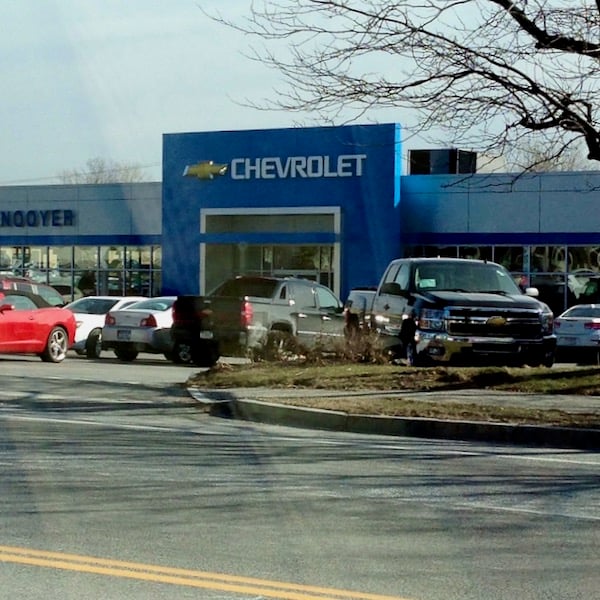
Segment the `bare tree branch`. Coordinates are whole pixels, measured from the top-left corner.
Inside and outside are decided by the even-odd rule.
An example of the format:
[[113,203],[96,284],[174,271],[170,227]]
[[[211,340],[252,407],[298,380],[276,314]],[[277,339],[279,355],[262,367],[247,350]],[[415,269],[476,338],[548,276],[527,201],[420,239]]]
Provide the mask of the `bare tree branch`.
[[254,0],[246,21],[233,23],[218,17],[210,17],[259,41],[261,45],[250,49],[250,57],[278,70],[285,84],[269,98],[250,103],[265,110],[285,110],[314,115],[315,120],[334,123],[349,122],[372,114],[373,109],[397,109],[399,122],[417,117],[417,122],[407,132],[488,153],[503,151],[523,142],[554,144],[551,154],[561,155],[560,150],[579,140],[586,146],[588,159],[600,162],[600,122],[598,114],[600,90],[600,0],[366,0]]
[[109,161],[100,157],[96,157],[88,160],[84,169],[75,169],[62,171],[58,176],[59,180],[63,183],[68,184],[93,184],[116,183],[129,183],[145,181],[145,177],[141,168],[138,164]]

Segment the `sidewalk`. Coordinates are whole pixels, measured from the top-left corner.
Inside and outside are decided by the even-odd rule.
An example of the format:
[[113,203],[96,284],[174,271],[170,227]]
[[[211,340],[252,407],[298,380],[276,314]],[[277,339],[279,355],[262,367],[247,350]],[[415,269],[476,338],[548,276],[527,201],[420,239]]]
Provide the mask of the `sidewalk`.
[[406,391],[341,393],[330,390],[298,389],[245,388],[202,390],[189,388],[190,395],[198,401],[209,406],[211,414],[258,422],[287,426],[359,433],[444,439],[482,441],[527,445],[536,445],[593,450],[600,450],[600,429],[567,428],[554,426],[526,425],[470,421],[449,421],[416,417],[391,417],[349,414],[342,412],[285,405],[285,399],[317,399],[358,397],[381,398],[392,396],[412,400],[441,403],[448,402],[534,408],[541,410],[557,409],[571,413],[584,413],[597,415],[600,424],[600,396],[518,394],[485,390],[464,390],[456,392],[412,392]]

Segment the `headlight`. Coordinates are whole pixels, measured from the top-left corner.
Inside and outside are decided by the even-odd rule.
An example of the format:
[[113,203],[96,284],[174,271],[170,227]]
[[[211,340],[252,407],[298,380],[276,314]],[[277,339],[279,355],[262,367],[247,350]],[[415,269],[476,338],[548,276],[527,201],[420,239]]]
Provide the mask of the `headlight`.
[[424,309],[420,311],[418,318],[418,328],[422,330],[445,331],[445,315],[443,310],[429,309]]
[[553,333],[554,323],[554,317],[552,312],[548,310],[541,313],[542,334],[549,335]]

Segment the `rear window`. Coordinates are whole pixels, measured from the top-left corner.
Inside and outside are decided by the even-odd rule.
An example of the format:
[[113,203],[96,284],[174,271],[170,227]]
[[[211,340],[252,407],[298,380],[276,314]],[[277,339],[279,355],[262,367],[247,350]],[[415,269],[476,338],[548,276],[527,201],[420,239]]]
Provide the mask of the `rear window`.
[[572,317],[595,318],[600,318],[600,307],[595,307],[577,306],[572,308],[565,312],[564,317]]
[[273,280],[263,279],[233,279],[225,282],[208,295],[213,296],[242,297],[247,296],[262,298],[270,298],[274,295],[278,282]]
[[77,313],[87,314],[102,315],[110,311],[113,306],[117,303],[118,299],[100,299],[84,298],[65,306],[70,310]]
[[23,278],[14,277],[16,278],[2,278],[0,282],[0,287],[3,289],[11,289],[28,292],[41,296],[46,302],[53,306],[64,306],[66,302],[61,294],[55,289],[49,285],[37,283]]

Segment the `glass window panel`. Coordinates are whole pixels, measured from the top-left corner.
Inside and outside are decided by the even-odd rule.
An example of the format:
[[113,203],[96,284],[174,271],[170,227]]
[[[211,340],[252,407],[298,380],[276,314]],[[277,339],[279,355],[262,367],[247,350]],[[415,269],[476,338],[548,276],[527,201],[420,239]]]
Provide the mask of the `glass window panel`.
[[326,310],[331,309],[335,309],[339,308],[339,302],[332,293],[327,290],[323,288],[316,288],[316,292],[319,308]]
[[151,296],[157,296],[162,294],[162,281],[161,272],[157,270],[152,272],[151,291]]
[[162,266],[162,250],[161,246],[152,246],[152,269],[160,269]]
[[484,260],[492,260],[492,246],[462,246],[458,248],[458,254],[459,258],[477,259]]
[[13,272],[14,260],[14,247],[0,247],[0,272],[10,274]]
[[562,313],[566,309],[568,292],[564,275],[537,274],[533,274],[531,278],[531,285],[539,290],[539,300],[546,303],[553,312],[555,316]]
[[532,272],[562,272],[566,271],[566,250],[565,246],[536,246],[531,248],[530,254],[531,268]]
[[408,254],[405,256],[426,257],[443,257],[454,258],[458,256],[458,246],[421,246],[413,248],[418,254]]
[[526,268],[524,258],[525,255],[523,246],[496,246],[494,249],[494,262],[501,264],[508,270],[514,272],[518,272],[522,271]]
[[292,296],[296,304],[299,309],[305,309],[317,307],[316,306],[315,298],[312,289],[305,285],[299,286],[293,285]]
[[75,246],[73,250],[73,264],[74,268],[95,271],[98,266],[98,246]]
[[122,270],[114,271],[101,270],[98,274],[98,284],[97,286],[98,294],[103,295],[124,295],[124,280]]
[[274,269],[316,270],[320,267],[320,248],[317,246],[293,246],[278,246],[274,247]]
[[96,280],[96,274],[95,270],[88,269],[90,270],[75,271],[73,276],[76,293],[78,290],[83,296],[97,295]]
[[600,246],[571,246],[568,247],[569,269],[571,271],[583,271],[598,272],[600,269]]
[[48,246],[32,246],[23,248],[23,268],[22,273],[23,275],[32,279],[37,282],[43,283],[47,283],[49,278],[48,269]]
[[135,295],[152,296],[152,283],[149,271],[145,270],[133,270],[125,272],[125,295]]
[[100,263],[102,267],[111,269],[122,268],[124,263],[124,248],[119,246],[104,246],[100,248]]
[[333,289],[335,275],[333,271],[333,246],[258,245],[242,244],[207,244],[205,250],[205,289],[210,292],[226,279],[239,274],[273,275],[280,276],[299,276],[319,282]]
[[152,262],[152,250],[151,246],[130,246],[125,249],[125,265],[127,269],[150,269]]

